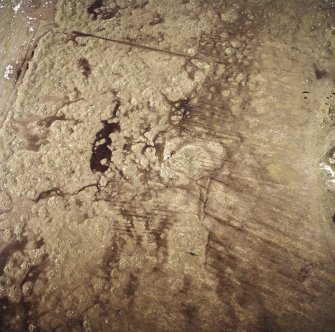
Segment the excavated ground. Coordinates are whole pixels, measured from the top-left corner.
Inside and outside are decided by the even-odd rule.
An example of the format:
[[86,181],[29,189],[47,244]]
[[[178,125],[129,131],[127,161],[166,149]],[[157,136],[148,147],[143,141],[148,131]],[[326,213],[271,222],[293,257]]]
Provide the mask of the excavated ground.
[[335,3],[329,0],[210,0],[84,0],[80,1],[0,0],[0,126],[0,331],[335,331],[335,227],[334,223],[335,147]]

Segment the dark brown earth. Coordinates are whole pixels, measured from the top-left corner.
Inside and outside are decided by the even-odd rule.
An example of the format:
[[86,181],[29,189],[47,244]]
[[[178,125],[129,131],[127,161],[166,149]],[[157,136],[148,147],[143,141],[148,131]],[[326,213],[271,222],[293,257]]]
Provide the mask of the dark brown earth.
[[334,221],[335,163],[334,148],[335,70],[335,5],[331,0],[280,1],[266,0],[160,1],[156,0],[6,1],[0,2],[0,50],[4,50],[0,65],[5,77],[0,79],[0,148],[2,161],[0,171],[0,331],[303,331],[335,331],[335,225]]

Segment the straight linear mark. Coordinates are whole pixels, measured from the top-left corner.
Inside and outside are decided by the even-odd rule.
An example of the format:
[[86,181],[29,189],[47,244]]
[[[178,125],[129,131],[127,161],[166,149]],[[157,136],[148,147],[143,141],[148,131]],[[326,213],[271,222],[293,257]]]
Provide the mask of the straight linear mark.
[[165,50],[139,44],[132,42],[109,38],[104,37],[86,33],[76,31],[72,31],[70,32],[62,32],[64,33],[69,36],[70,36],[73,41],[76,41],[76,38],[81,37],[89,37],[98,39],[111,42],[118,44],[136,48],[141,49],[148,51],[164,53],[173,56],[180,57],[191,60],[196,59],[201,61],[205,61],[218,64],[222,64],[224,63],[218,60],[209,59],[201,58],[196,55],[191,56],[186,54]]
[[196,57],[187,55],[180,53],[155,48],[127,41],[117,40],[119,39],[108,38],[91,34],[76,31],[72,31],[69,33],[65,33],[70,36],[75,40],[78,37],[89,37],[107,41],[112,42],[123,45],[137,48],[145,50],[150,51],[165,53],[171,55],[190,59],[194,59]]

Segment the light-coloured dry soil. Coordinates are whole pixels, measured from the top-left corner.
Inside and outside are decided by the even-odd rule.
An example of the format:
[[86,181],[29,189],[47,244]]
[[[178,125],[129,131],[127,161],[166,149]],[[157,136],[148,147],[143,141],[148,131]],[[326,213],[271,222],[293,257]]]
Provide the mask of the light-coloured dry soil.
[[0,0],[0,238],[0,331],[174,331],[312,331],[335,331],[335,227],[334,223],[335,159],[335,3],[329,0],[210,0],[58,0]]

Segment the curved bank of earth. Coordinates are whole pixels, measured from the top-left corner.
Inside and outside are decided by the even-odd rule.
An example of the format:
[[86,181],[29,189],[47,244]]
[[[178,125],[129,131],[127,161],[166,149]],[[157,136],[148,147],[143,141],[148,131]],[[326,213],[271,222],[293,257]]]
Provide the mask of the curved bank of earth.
[[[332,331],[335,322],[334,275],[335,230],[332,218],[333,155],[328,153],[334,145],[334,30],[335,25],[333,5],[330,1],[233,1],[171,1],[141,0],[67,1],[57,2],[55,22],[50,20],[54,2],[22,1],[16,14],[25,15],[24,10],[40,10],[46,15],[35,28],[37,32],[29,45],[18,50],[15,43],[1,39],[6,51],[24,55],[13,68],[7,68],[10,57],[3,63],[4,74],[1,116],[0,221],[1,234],[0,285],[0,331],[299,331]],[[0,15],[12,22],[13,31],[24,30],[22,22],[13,21],[16,5],[8,2]],[[18,39],[26,37],[27,30],[16,33]]]

